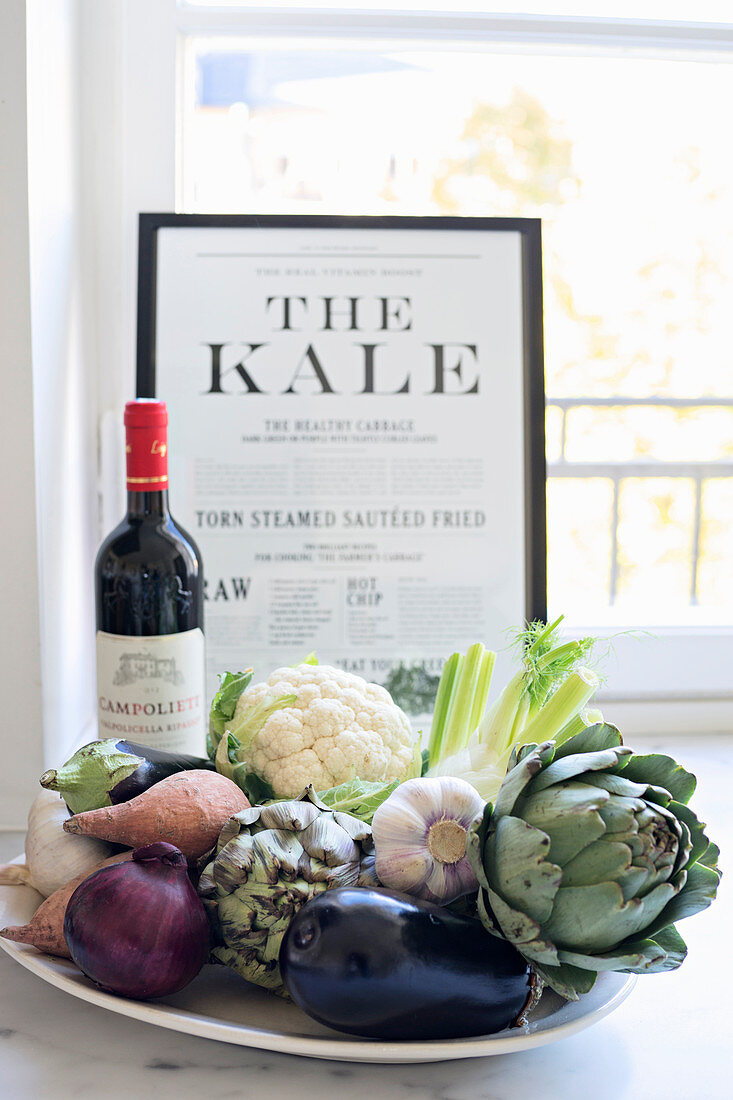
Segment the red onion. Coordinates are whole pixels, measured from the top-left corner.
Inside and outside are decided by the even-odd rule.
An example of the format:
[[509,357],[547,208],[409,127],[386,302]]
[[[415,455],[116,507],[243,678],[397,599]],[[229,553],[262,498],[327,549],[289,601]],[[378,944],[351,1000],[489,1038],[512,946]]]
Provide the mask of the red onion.
[[134,998],[145,999],[164,996],[178,991],[192,981],[209,957],[209,926],[205,910],[188,876],[186,859],[177,847],[165,842],[157,842],[134,850],[131,861],[104,868],[91,875],[73,893],[67,907],[64,922],[64,934],[72,959],[83,973],[103,990]]

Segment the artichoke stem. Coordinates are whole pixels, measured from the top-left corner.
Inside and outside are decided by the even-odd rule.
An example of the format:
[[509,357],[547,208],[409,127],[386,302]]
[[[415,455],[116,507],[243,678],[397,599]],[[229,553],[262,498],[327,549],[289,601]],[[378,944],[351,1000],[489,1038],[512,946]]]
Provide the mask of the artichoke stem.
[[517,1028],[525,1028],[529,1025],[528,1016],[539,1003],[541,998],[545,983],[534,968],[530,967],[530,988],[527,1000],[513,1024],[511,1026]]

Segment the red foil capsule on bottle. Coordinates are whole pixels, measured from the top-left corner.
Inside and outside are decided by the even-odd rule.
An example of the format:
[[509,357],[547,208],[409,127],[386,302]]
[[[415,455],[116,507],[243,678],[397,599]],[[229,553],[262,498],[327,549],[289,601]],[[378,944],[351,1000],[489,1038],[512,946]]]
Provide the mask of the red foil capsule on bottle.
[[127,490],[142,492],[168,489],[167,435],[168,415],[165,403],[154,399],[138,399],[126,403],[125,410]]

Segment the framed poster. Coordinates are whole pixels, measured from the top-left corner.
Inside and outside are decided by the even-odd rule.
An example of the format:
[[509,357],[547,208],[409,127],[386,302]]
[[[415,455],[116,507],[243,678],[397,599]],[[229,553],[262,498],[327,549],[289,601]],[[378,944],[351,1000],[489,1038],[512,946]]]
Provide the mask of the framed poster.
[[506,630],[546,614],[544,415],[540,222],[522,219],[141,214],[140,218],[137,393],[168,402],[172,509],[201,548],[205,571],[208,688],[214,691],[218,673],[254,665],[257,677],[315,651],[319,658],[394,688],[407,710],[421,712],[447,655],[480,640],[495,650],[506,644]]

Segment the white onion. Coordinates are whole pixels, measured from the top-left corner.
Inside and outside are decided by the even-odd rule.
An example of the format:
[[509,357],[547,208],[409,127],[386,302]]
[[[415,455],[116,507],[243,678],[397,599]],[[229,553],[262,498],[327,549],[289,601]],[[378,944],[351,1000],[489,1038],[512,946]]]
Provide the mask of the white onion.
[[25,845],[25,864],[11,864],[0,866],[0,885],[29,885],[46,897],[84,871],[93,871],[113,851],[110,844],[91,838],[69,834],[63,830],[63,822],[71,816],[65,803],[56,792],[42,789],[30,807]]

